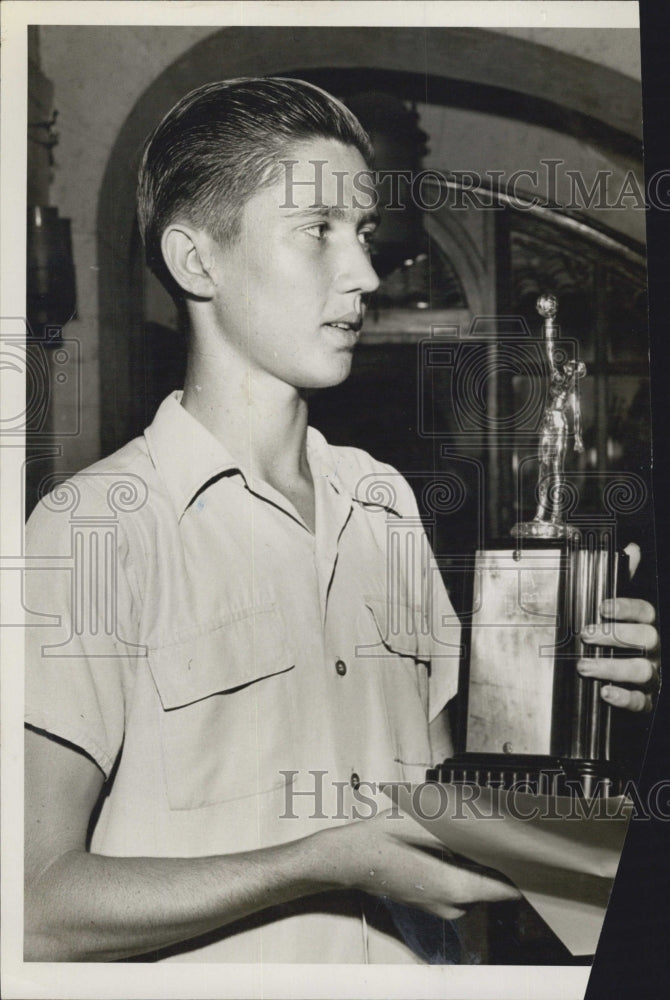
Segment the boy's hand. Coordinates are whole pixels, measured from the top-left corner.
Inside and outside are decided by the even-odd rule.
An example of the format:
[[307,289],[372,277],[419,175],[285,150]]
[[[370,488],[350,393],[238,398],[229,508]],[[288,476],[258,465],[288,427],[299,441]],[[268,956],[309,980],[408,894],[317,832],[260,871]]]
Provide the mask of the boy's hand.
[[389,809],[370,819],[359,820],[315,835],[314,844],[319,843],[320,867],[322,871],[326,859],[334,887],[359,889],[376,896],[389,897],[397,902],[424,910],[442,919],[451,920],[463,915],[468,905],[484,901],[492,902],[519,899],[521,895],[514,886],[491,875],[477,872],[443,860],[439,856],[440,843],[425,833],[411,818],[395,814],[393,819]]
[[[581,634],[582,641],[587,645],[615,649],[630,649],[633,655],[626,658],[613,658],[607,655],[597,658],[586,658],[578,660],[578,670],[582,676],[616,682],[601,687],[601,696],[607,703],[636,712],[652,710],[654,694],[658,692],[660,685],[659,636],[654,624],[656,619],[654,607],[645,600],[626,598],[617,598],[604,601],[601,606],[602,624],[589,626]],[[620,687],[622,683],[636,686],[631,689]]]

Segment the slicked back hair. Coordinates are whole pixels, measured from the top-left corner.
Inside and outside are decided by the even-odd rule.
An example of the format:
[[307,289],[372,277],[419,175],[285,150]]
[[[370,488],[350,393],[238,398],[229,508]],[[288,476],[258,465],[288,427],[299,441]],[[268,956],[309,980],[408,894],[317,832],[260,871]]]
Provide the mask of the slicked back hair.
[[372,147],[368,136],[352,112],[324,90],[298,79],[270,78],[241,78],[209,83],[187,94],[170,110],[146,142],[139,173],[138,194],[138,220],[145,247],[147,263],[172,294],[180,294],[164,262],[160,243],[165,228],[177,218],[205,231],[222,244],[239,236],[242,207],[257,191],[272,184],[280,177],[282,159],[288,158],[294,145],[315,138],[334,139],[358,149],[367,163],[372,161]]

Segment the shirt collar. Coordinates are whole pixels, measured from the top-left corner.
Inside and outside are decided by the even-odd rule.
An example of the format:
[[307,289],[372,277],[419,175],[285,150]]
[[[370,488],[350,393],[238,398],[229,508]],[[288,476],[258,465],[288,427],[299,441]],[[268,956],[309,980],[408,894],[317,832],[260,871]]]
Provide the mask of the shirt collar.
[[181,405],[182,391],[175,391],[163,400],[151,424],[144,433],[150,455],[165,483],[179,520],[194,498],[210,480],[231,472],[241,472],[239,465],[221,443]]
[[397,501],[395,487],[398,473],[390,467],[374,463],[365,453],[352,448],[332,448],[322,434],[313,427],[309,427],[307,439],[309,461],[313,477],[322,477],[328,481],[337,493],[348,498],[362,507],[382,508],[401,516],[401,506]]
[[308,459],[313,478],[322,478],[328,481],[337,493],[351,496],[351,491],[347,489],[338,472],[336,459],[331,448],[322,434],[310,425],[307,430],[307,449]]
[[[178,518],[181,518],[197,494],[211,481],[227,473],[238,473],[244,477],[244,471],[223,445],[195,418],[181,405],[182,391],[177,389],[162,401],[151,425],[143,432],[151,458],[164,481]],[[327,481],[337,493],[365,507],[370,503],[358,495],[357,482],[348,483],[352,475],[342,476],[338,470],[338,455],[318,430],[308,426],[307,435],[307,451],[313,477]]]

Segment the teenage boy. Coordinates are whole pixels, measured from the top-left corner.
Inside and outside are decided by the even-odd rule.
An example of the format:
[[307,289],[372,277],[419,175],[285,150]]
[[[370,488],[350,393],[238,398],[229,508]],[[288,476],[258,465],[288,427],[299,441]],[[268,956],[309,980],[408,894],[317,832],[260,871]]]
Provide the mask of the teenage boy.
[[[515,899],[517,892],[502,881],[439,859],[422,844],[418,827],[380,809],[379,781],[421,781],[427,766],[450,751],[444,706],[457,690],[458,625],[426,544],[411,490],[396,472],[355,449],[330,447],[307,423],[306,392],[345,380],[362,324],[366,297],[378,286],[368,247],[377,217],[359,203],[357,181],[372,157],[369,140],[352,114],[322,90],[294,80],[264,79],[212,83],[185,97],[164,119],[147,144],[140,173],[139,216],[149,264],[189,311],[190,340],[185,389],[166,398],[146,434],[65,484],[75,500],[59,509],[64,492],[42,501],[30,521],[30,552],[48,559],[78,558],[92,570],[30,572],[30,610],[57,617],[31,632],[27,674],[26,958],[36,960],[111,960],[139,956],[185,961],[418,962],[397,931],[382,896],[448,920],[473,901]],[[635,605],[624,638],[650,649],[656,644],[649,606]],[[104,594],[94,571],[105,559],[111,588]],[[96,533],[96,524],[109,523],[111,505],[115,530]],[[137,502],[112,503],[124,488]],[[640,679],[652,667],[639,661]]]

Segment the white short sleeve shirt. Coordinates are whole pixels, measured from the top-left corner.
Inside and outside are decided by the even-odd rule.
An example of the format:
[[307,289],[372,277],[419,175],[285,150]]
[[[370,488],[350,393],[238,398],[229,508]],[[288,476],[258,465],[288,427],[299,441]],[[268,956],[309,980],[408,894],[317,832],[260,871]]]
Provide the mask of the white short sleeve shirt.
[[[354,804],[362,818],[389,801],[376,790],[382,781],[421,781],[434,759],[428,725],[457,690],[460,629],[428,544],[410,487],[399,473],[356,449],[331,447],[314,428],[308,431],[308,456],[315,487],[317,523],[313,534],[284,496],[247,475],[208,431],[183,409],[178,392],[164,400],[146,434],[67,482],[39,504],[28,525],[28,553],[39,568],[27,572],[28,607],[43,623],[28,629],[26,721],[33,726],[75,744],[94,759],[109,780],[90,850],[113,856],[196,856],[231,853],[283,843],[350,819]],[[391,926],[382,904],[364,895],[341,893],[317,896],[268,911],[157,956],[180,961],[407,962],[416,960]]]

